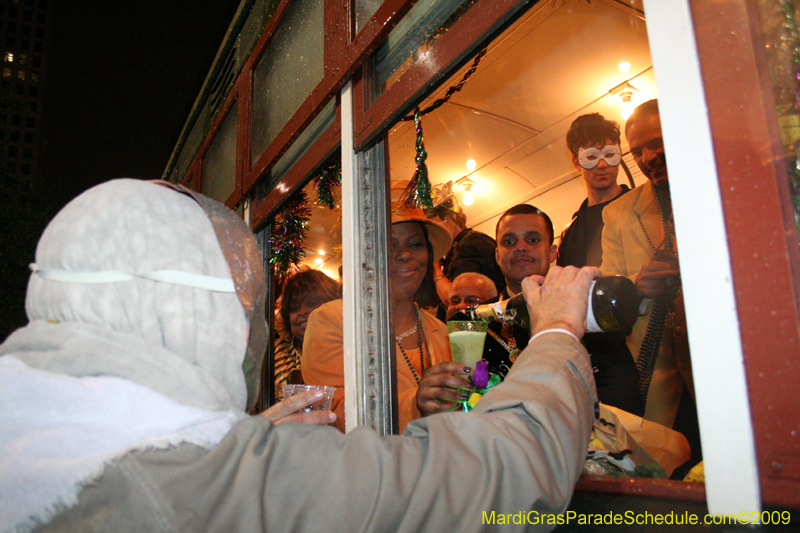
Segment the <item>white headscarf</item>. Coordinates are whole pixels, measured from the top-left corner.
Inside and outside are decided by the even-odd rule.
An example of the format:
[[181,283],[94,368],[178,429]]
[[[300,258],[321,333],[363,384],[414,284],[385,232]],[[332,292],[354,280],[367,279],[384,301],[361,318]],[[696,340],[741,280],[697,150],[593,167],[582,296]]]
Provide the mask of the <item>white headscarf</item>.
[[[53,281],[33,273],[28,286],[26,308],[31,324],[11,335],[0,349],[0,354],[13,354],[28,366],[75,376],[106,375],[118,376],[143,385],[178,402],[207,409],[244,410],[247,396],[242,366],[248,340],[248,322],[236,293],[224,293],[138,278],[123,282],[83,284]],[[138,274],[174,270],[227,279],[233,278],[207,214],[191,197],[139,180],[113,180],[87,191],[64,208],[47,227],[36,249],[37,268],[79,272],[123,271]]]
[[[257,376],[265,338],[263,318],[263,275],[253,237],[244,223],[218,204],[151,183],[134,180],[115,180],[90,189],[67,205],[48,226],[37,245],[35,269],[28,286],[26,306],[30,324],[9,336],[0,349],[0,531],[29,530],[75,504],[82,487],[101,476],[107,463],[135,450],[168,448],[183,443],[213,448],[243,416],[248,394],[246,375]],[[154,281],[166,272],[173,282]],[[108,282],[108,272],[114,277],[131,279]]]

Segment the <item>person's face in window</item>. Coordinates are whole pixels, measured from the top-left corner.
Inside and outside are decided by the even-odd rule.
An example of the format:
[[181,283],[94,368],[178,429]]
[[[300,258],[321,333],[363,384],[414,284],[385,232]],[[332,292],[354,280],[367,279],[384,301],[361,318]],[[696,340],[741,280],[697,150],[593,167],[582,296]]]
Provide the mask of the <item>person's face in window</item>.
[[[616,184],[619,170],[619,161],[614,165],[609,164],[609,159],[598,155],[592,155],[597,161],[591,161],[595,166],[589,169],[585,168],[581,165],[577,156],[573,156],[572,160],[574,167],[580,171],[585,181],[588,188],[599,191],[605,191],[612,187]],[[609,139],[604,141],[582,147],[583,148],[594,148],[601,150],[608,146],[615,146],[614,142]]]
[[422,224],[415,222],[405,222],[392,225],[392,276],[395,298],[401,300],[406,299],[412,299],[422,283],[427,272],[428,254],[427,242]]
[[651,113],[627,125],[626,131],[631,153],[643,174],[657,186],[662,187],[668,187],[668,175],[659,114]]
[[505,217],[501,222],[497,234],[497,241],[496,260],[513,292],[519,292],[520,284],[525,277],[536,274],[544,276],[548,271],[551,258],[555,253],[556,247],[550,244],[550,238],[544,218],[537,214],[516,214]]
[[302,344],[304,338],[309,314],[323,304],[324,300],[314,295],[307,295],[291,309],[289,314],[291,334]]
[[448,306],[446,314],[448,320],[456,313],[465,309],[479,305],[496,296],[496,291],[492,291],[490,287],[488,287],[483,279],[468,275],[462,275],[457,278],[451,286],[448,300],[447,302]]

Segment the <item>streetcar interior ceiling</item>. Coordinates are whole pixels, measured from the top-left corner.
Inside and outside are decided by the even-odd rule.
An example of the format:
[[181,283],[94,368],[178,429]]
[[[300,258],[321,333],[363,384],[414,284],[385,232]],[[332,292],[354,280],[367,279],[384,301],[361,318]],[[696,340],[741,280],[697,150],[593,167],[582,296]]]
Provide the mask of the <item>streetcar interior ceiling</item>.
[[[561,0],[539,2],[491,43],[473,75],[449,101],[422,118],[429,177],[435,187],[450,181],[468,219],[468,226],[493,236],[497,219],[508,208],[519,203],[531,203],[551,215],[557,237],[568,224],[587,193],[580,173],[574,168],[564,139],[571,123],[577,116],[595,111],[621,124],[623,157],[637,186],[645,180],[630,156],[624,136],[623,100],[620,94],[627,87],[634,106],[657,96],[641,0]],[[337,278],[341,259],[336,252],[342,241],[337,212],[314,206],[306,243],[308,254],[304,262]],[[413,122],[398,122],[388,133],[388,163],[391,180],[410,179],[414,173],[416,135]],[[460,82],[472,64],[471,59],[419,104],[423,110]],[[472,206],[464,203],[466,180],[471,181]],[[629,179],[621,168],[617,182],[629,184]],[[308,185],[308,199],[314,199],[313,182]]]

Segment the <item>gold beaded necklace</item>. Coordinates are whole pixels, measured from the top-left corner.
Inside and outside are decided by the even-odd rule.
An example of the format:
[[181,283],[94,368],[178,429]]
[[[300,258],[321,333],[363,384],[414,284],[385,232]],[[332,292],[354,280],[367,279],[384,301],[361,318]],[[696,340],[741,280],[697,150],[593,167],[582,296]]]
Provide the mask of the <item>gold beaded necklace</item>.
[[417,383],[419,383],[420,378],[413,366],[407,354],[401,344],[401,340],[415,331],[417,332],[420,357],[421,372],[424,372],[424,361],[423,340],[420,315],[419,312],[415,305],[416,323],[414,328],[396,337],[397,344],[406,362],[411,370],[413,376]]

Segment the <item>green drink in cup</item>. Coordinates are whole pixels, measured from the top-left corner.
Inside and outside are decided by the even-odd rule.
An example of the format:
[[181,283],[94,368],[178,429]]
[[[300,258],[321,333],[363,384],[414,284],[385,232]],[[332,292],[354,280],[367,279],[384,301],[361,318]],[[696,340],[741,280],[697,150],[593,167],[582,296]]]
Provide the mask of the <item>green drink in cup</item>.
[[452,357],[453,361],[468,366],[474,370],[477,361],[482,360],[488,322],[483,321],[449,321],[447,324]]

